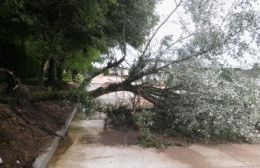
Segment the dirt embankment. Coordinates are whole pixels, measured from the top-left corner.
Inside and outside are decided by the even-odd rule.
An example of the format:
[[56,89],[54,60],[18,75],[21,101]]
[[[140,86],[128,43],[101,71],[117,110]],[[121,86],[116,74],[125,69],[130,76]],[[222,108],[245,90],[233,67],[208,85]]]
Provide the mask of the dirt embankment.
[[[65,122],[65,121],[72,111],[73,107],[73,103],[58,101],[51,101],[31,102],[25,98],[20,98],[16,95],[0,94],[0,167],[7,168],[30,168],[35,159],[48,145],[55,136],[59,136],[55,132],[61,129]],[[39,89],[35,89],[31,91],[36,91]]]

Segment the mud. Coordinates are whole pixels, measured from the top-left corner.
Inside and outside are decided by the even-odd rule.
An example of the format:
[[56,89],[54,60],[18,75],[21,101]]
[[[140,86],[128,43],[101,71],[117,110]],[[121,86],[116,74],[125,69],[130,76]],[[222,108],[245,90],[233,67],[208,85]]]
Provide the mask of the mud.
[[8,168],[31,167],[35,159],[39,155],[44,151],[51,141],[56,135],[55,132],[61,129],[65,122],[66,118],[72,110],[72,104],[68,104],[58,101],[46,101],[32,104],[24,99],[22,103],[4,104],[0,104],[0,157],[3,163],[0,163],[0,167]]

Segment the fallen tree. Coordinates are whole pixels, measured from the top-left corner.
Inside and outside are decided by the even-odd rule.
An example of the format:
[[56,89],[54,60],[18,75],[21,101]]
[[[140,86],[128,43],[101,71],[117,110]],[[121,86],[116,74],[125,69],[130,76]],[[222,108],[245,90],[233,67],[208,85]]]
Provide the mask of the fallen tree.
[[[112,92],[123,91],[128,91],[140,96],[154,104],[153,112],[149,112],[157,118],[153,121],[160,120],[164,125],[164,131],[172,130],[179,134],[192,137],[205,138],[242,139],[247,140],[255,136],[256,130],[256,125],[259,120],[259,91],[253,82],[236,73],[232,68],[226,68],[220,61],[224,59],[224,55],[233,58],[239,58],[246,54],[256,55],[258,49],[253,45],[257,45],[257,31],[259,28],[259,15],[255,12],[253,3],[246,1],[233,1],[224,15],[218,12],[227,6],[215,1],[182,1],[176,2],[176,6],[166,19],[161,23],[148,40],[143,50],[133,62],[134,63],[124,65],[122,59],[128,58],[124,55],[120,60],[121,64],[112,63],[113,67],[106,67],[103,69],[121,67],[129,69],[129,74],[122,82],[110,84],[106,87],[101,87],[89,92],[95,98]],[[156,51],[150,49],[151,42],[159,30],[167,21],[179,8],[189,13],[192,21],[188,24],[194,24],[193,28],[189,29],[187,23],[181,23],[183,27],[183,33],[173,41],[171,37],[166,37],[162,40],[161,45]],[[201,9],[198,13],[198,8]]]
[[[109,63],[99,71],[88,75],[85,81],[89,81],[96,76],[112,68],[122,67],[129,70],[129,74],[123,82],[109,85],[104,88],[98,88],[89,93],[94,97],[98,97],[104,94],[117,91],[128,91],[141,96],[151,102],[157,104],[156,102],[163,97],[169,96],[169,94],[164,94],[170,91],[175,93],[177,86],[166,87],[166,83],[163,83],[168,70],[173,67],[180,66],[182,62],[185,62],[195,58],[199,58],[211,62],[218,62],[219,58],[225,54],[231,56],[237,57],[243,53],[252,52],[253,48],[249,43],[255,42],[256,32],[259,27],[257,21],[258,17],[257,13],[254,12],[253,3],[241,1],[237,2],[234,1],[223,17],[222,15],[217,15],[218,11],[225,7],[217,2],[208,2],[203,4],[199,1],[186,2],[186,1],[181,0],[175,3],[175,7],[161,24],[157,28],[148,40],[143,50],[138,57],[134,60],[132,64],[126,64],[127,60],[127,56],[125,52],[121,59]],[[191,29],[185,28],[179,37],[177,37],[175,41],[168,37],[161,41],[161,46],[155,51],[149,51],[151,43],[158,32],[163,26],[178,9],[187,11],[192,18],[191,24],[196,25],[195,29]],[[155,85],[156,81],[150,80],[146,80],[147,77],[154,77],[161,81],[161,88]],[[199,7],[204,7],[202,14],[198,14],[194,8]],[[243,40],[245,33],[249,33],[252,37],[251,40]],[[241,7],[237,11],[234,7],[241,3]],[[214,19],[220,19],[220,21],[215,24]],[[181,23],[183,27],[188,26],[184,23]],[[205,23],[198,19],[199,16]],[[210,15],[202,15],[207,13]],[[213,8],[217,6],[219,8]]]

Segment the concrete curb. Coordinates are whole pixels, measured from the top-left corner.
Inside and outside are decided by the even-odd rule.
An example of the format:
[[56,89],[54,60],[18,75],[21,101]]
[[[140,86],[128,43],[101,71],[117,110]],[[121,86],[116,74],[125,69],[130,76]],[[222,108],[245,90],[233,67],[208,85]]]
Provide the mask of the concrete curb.
[[[45,153],[43,153],[37,157],[33,164],[33,168],[47,168],[48,164],[55,152],[58,147],[59,143],[61,139],[61,137],[55,137],[50,147],[47,148]],[[72,112],[65,123],[65,126],[59,131],[56,133],[62,136],[64,136],[67,131],[68,128],[77,111],[79,107],[79,105],[76,105],[73,110]]]

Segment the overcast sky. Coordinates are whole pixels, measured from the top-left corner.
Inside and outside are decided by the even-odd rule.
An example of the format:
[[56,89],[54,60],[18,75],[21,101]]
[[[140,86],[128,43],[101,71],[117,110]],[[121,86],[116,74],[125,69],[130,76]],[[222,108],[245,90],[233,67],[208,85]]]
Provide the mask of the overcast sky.
[[[179,20],[177,19],[180,17],[186,18],[184,17],[186,17],[183,12],[179,10],[177,14],[171,17],[169,21],[163,26],[157,34],[156,39],[155,41],[154,39],[154,43],[158,43],[165,35],[169,35],[170,34],[175,35],[175,36],[180,34],[181,33],[181,29],[173,23]],[[168,15],[173,9],[175,5],[174,0],[163,0],[163,1],[159,3],[156,10],[161,20],[168,16]],[[251,67],[252,64],[258,62],[256,63],[260,63],[260,59],[258,58],[253,58],[250,56],[245,56],[245,58],[244,58],[239,61],[229,58],[225,61],[229,62],[227,63],[234,67],[239,67],[246,68]],[[260,13],[260,4],[258,0],[258,4],[256,8]],[[260,52],[258,56],[259,58],[260,56]]]
[[[159,31],[156,35],[155,39],[152,41],[151,48],[156,49],[154,48],[158,47],[162,38],[167,35],[173,35],[173,40],[178,38],[177,37],[181,34],[182,31],[180,27],[180,24],[178,24],[179,18],[186,19],[190,19],[184,13],[181,8],[177,10],[176,14],[171,17],[168,21]],[[228,66],[244,68],[251,68],[254,63],[260,63],[260,51],[257,56],[253,57],[249,55],[245,56],[239,61],[226,56],[224,58],[221,62],[226,64]],[[175,3],[174,0],[162,0],[157,6],[156,12],[160,17],[160,21],[163,21],[169,14],[173,9],[175,7]],[[133,62],[135,58],[139,55],[138,52],[129,46],[128,49],[126,60],[129,63],[125,63],[124,66],[125,66],[129,65],[127,64]],[[118,50],[114,50],[118,59],[122,57],[122,53]],[[258,3],[257,7],[256,7],[260,14],[260,0],[258,2]],[[228,0],[225,2],[231,2],[232,0],[228,1]],[[160,23],[159,21],[158,26]]]

